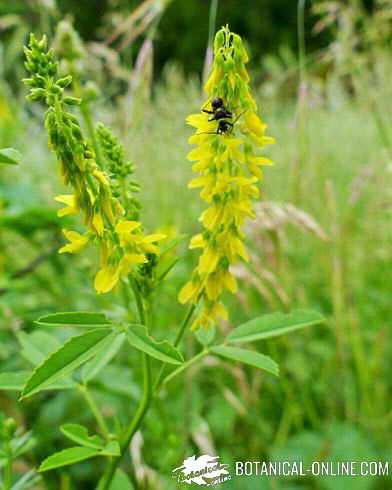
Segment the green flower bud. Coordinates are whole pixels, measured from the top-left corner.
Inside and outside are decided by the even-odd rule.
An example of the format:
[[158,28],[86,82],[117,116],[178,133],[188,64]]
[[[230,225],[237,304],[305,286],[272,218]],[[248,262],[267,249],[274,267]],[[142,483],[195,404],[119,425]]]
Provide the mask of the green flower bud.
[[79,105],[82,103],[82,99],[74,97],[68,96],[63,99],[63,102],[68,105]]
[[30,93],[27,97],[28,100],[33,101],[37,101],[44,100],[47,94],[46,90],[42,88],[34,88],[32,89],[31,89]]
[[57,80],[56,84],[60,87],[62,88],[66,88],[68,86],[72,83],[72,76],[70,75],[67,76]]

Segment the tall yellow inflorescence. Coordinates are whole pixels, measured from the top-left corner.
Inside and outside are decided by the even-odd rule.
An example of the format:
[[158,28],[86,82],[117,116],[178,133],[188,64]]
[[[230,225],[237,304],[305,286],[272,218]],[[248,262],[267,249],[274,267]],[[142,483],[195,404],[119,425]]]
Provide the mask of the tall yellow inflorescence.
[[206,327],[217,323],[219,318],[227,319],[227,312],[219,299],[225,291],[236,292],[237,286],[236,281],[230,271],[230,265],[241,259],[248,261],[242,228],[246,218],[255,218],[253,211],[252,201],[260,196],[257,183],[262,177],[262,166],[273,164],[270,160],[257,154],[265,145],[273,143],[274,139],[265,135],[266,126],[257,115],[257,105],[250,92],[249,85],[249,76],[245,67],[248,57],[241,38],[224,27],[216,35],[214,43],[214,63],[212,72],[205,86],[205,91],[209,95],[201,113],[188,116],[187,122],[196,128],[196,134],[190,137],[189,142],[198,146],[188,154],[188,160],[197,162],[192,167],[194,172],[201,174],[189,183],[189,188],[202,188],[200,196],[209,206],[199,218],[205,230],[191,239],[190,249],[201,248],[201,253],[198,263],[189,282],[182,289],[178,297],[181,303],[202,301],[202,307],[193,324],[193,328]]
[[[49,145],[56,155],[64,184],[72,187],[72,194],[60,195],[55,199],[66,206],[58,211],[59,216],[81,214],[86,230],[83,234],[73,230],[64,230],[64,234],[69,242],[60,249],[60,253],[79,253],[90,241],[99,248],[101,267],[95,277],[94,285],[97,293],[106,293],[113,289],[121,277],[134,273],[141,264],[148,265],[159,252],[158,242],[166,237],[161,234],[144,235],[140,221],[135,219],[136,214],[132,199],[126,199],[127,205],[123,206],[114,194],[115,186],[104,166],[97,161],[96,154],[84,137],[77,117],[68,110],[69,106],[81,104],[82,100],[64,95],[64,89],[72,83],[72,77],[57,78],[58,64],[55,59],[53,50],[48,48],[45,36],[39,41],[31,34],[29,45],[25,50],[26,60],[25,66],[30,73],[30,78],[23,80],[30,89],[28,98],[33,101],[43,101],[48,107],[45,116],[45,124],[49,137]],[[129,165],[124,160],[122,149],[108,131],[101,128],[99,134],[105,159],[115,174],[127,170],[118,167]]]

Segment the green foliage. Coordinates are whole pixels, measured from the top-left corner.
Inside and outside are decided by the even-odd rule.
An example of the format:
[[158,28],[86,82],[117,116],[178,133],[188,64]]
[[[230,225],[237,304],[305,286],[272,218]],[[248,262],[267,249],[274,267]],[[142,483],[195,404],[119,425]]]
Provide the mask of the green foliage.
[[156,359],[166,363],[178,365],[183,362],[183,358],[179,350],[166,341],[157,342],[152,336],[148,334],[146,327],[136,324],[132,324],[127,327],[126,333],[127,339],[130,345]]
[[250,342],[273,337],[294,331],[303,328],[317,325],[325,321],[322,315],[316,312],[303,310],[298,310],[287,314],[276,313],[255,318],[235,328],[226,338],[227,342],[235,342],[237,343]]
[[0,149],[0,164],[8,164],[15,165],[21,163],[22,156],[21,155],[18,151],[12,148],[2,148],[4,149]]
[[97,354],[108,345],[107,339],[113,340],[118,333],[107,329],[95,329],[73,337],[46,358],[33,372],[31,376],[27,381],[22,391],[21,398],[26,398],[40,391],[49,385],[65,377]]
[[68,438],[77,444],[95,449],[102,449],[104,446],[104,442],[98,435],[89,436],[88,431],[85,427],[77,424],[65,424],[60,427],[61,432]]
[[39,471],[42,472],[69,465],[80,462],[93,457],[100,455],[100,450],[95,449],[87,447],[72,447],[61,451],[50,456],[42,462],[39,468]]
[[237,361],[257,368],[268,372],[277,376],[279,375],[279,369],[277,364],[269,357],[254,351],[252,351],[235,347],[223,346],[213,346],[208,349],[212,353],[232,361]]
[[134,486],[131,483],[128,477],[121,469],[117,469],[110,487],[110,490],[134,490]]
[[108,320],[104,314],[91,312],[68,312],[64,313],[59,313],[47,315],[39,318],[36,322],[39,325],[53,327],[79,327],[94,328],[101,327],[105,328],[109,327],[113,324]]

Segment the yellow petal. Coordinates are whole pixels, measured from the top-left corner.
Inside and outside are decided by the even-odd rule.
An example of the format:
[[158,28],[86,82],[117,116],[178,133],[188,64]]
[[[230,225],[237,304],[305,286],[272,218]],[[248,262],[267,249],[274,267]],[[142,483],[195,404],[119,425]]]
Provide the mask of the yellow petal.
[[219,261],[219,257],[218,253],[214,250],[209,249],[205,249],[199,260],[198,271],[200,275],[210,274],[214,271]]
[[154,233],[156,234],[151,234],[144,237],[143,239],[143,243],[149,243],[158,242],[164,240],[167,236],[164,234]]
[[189,281],[181,290],[178,296],[178,301],[182,304],[186,303],[191,300],[194,301],[196,300],[199,293],[200,286],[197,282]]
[[131,233],[137,228],[141,226],[141,223],[136,221],[132,221],[126,220],[128,221],[123,221],[117,224],[114,230],[118,233]]
[[54,198],[54,199],[59,202],[63,203],[70,207],[74,207],[75,205],[75,196],[73,195],[59,195]]
[[210,177],[206,176],[199,176],[190,181],[188,185],[188,188],[195,188],[204,186],[208,184],[211,179]]
[[94,283],[94,287],[99,294],[109,292],[117,283],[119,279],[120,275],[120,271],[118,266],[112,265],[107,267],[100,270],[96,275]]
[[85,246],[88,243],[89,239],[88,235],[82,235],[77,232],[69,230],[63,230],[63,233],[70,242],[59,249],[59,253],[77,253],[81,251]]
[[140,264],[148,262],[144,254],[130,253],[126,253],[125,256],[126,259],[129,264]]
[[104,223],[101,214],[97,213],[95,214],[94,215],[92,221],[92,225],[94,229],[100,236],[103,234],[104,230]]
[[205,246],[205,242],[203,238],[202,234],[198,234],[193,237],[192,238],[190,242],[189,249],[191,249],[200,248]]
[[256,157],[256,156],[249,159],[249,162],[255,165],[262,166],[270,166],[275,164],[270,160],[270,159],[262,157]]
[[245,115],[245,121],[247,126],[255,135],[259,136],[263,136],[266,128],[266,126],[260,119],[256,114],[256,113],[252,111],[248,111]]
[[203,144],[203,145],[196,148],[190,151],[186,158],[190,161],[195,161],[203,159],[211,158],[213,155],[209,144]]
[[142,243],[141,246],[144,252],[153,254],[158,255],[160,254],[160,248],[156,245],[149,243]]

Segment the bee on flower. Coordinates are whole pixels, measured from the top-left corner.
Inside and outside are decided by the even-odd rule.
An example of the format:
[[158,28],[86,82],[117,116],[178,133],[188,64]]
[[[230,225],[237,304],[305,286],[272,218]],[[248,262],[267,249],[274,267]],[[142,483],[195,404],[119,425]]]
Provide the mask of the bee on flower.
[[199,218],[205,230],[191,239],[190,249],[201,248],[199,260],[190,280],[180,291],[179,298],[180,303],[195,303],[202,302],[202,306],[193,323],[192,328],[207,327],[229,317],[221,301],[221,297],[226,290],[234,294],[237,290],[237,283],[230,271],[230,266],[240,260],[249,261],[244,241],[243,225],[246,218],[254,219],[253,201],[259,197],[257,182],[263,177],[261,166],[273,164],[270,160],[259,154],[265,145],[273,143],[273,139],[265,134],[267,127],[257,114],[257,105],[251,94],[249,86],[249,76],[245,66],[248,61],[248,55],[239,36],[231,32],[227,27],[223,27],[216,35],[214,43],[214,62],[212,72],[204,88],[209,97],[204,104],[201,113],[189,115],[187,122],[197,130],[189,139],[189,143],[198,145],[186,157],[193,162],[192,170],[200,175],[189,183],[188,188],[201,188],[200,197],[208,206]]

